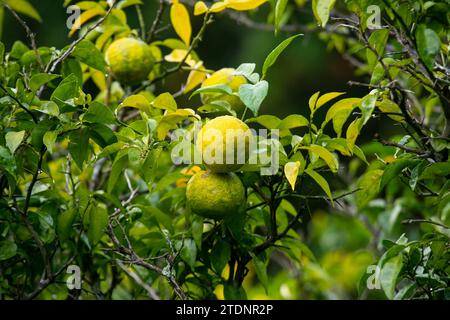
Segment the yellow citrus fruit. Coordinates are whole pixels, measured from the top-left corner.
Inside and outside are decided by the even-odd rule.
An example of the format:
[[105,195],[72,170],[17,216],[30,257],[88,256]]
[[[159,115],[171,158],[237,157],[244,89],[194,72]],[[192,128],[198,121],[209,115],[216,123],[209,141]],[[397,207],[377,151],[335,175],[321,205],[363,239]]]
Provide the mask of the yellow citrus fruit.
[[237,175],[233,173],[215,173],[208,171],[201,171],[192,176],[187,185],[186,194],[187,202],[193,213],[197,214],[204,217],[220,220],[232,216],[240,210],[245,203],[245,192],[243,184]]
[[[240,86],[247,83],[245,77],[233,75],[234,69],[232,68],[224,68],[215,72],[208,78],[202,83],[202,87],[224,84],[229,86],[234,93],[238,92]],[[215,101],[220,100],[228,102],[231,105],[232,109],[239,113],[244,110],[245,106],[238,96],[224,94],[212,93],[206,93],[201,95],[202,102],[206,104]]]
[[245,164],[249,157],[249,151],[252,134],[249,128],[244,122],[237,118],[232,116],[220,116],[209,121],[204,125],[197,135],[196,146],[197,151],[201,153],[203,162],[212,172],[230,172],[238,170]]
[[122,83],[131,85],[136,84],[146,79],[153,68],[155,61],[150,47],[143,41],[133,38],[121,38],[121,39],[114,41],[108,48],[105,55],[105,59],[109,66],[114,77]]

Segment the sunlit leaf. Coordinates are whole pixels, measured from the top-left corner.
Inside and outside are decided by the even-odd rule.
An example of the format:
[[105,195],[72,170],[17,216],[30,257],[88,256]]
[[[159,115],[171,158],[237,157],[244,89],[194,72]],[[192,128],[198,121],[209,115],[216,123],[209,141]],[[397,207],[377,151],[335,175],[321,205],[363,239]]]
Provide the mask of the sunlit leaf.
[[170,10],[170,14],[171,22],[173,26],[175,31],[187,46],[190,44],[191,35],[192,31],[189,14],[186,8],[183,4],[178,2],[179,3],[173,3]]
[[299,171],[300,165],[301,165],[299,161],[295,161],[297,162],[289,162],[285,164],[284,169],[284,173],[288,181],[291,186],[292,190],[295,190],[295,186]]
[[264,79],[266,75],[268,70],[277,60],[279,56],[289,45],[293,40],[300,36],[302,36],[302,34],[297,34],[286,39],[282,42],[271,52],[269,54],[266,58],[263,65],[262,72],[262,79]]
[[332,203],[333,203],[333,197],[328,183],[325,178],[324,178],[318,173],[310,168],[307,168],[305,171],[310,177],[314,179],[314,180],[322,189],[326,194]]

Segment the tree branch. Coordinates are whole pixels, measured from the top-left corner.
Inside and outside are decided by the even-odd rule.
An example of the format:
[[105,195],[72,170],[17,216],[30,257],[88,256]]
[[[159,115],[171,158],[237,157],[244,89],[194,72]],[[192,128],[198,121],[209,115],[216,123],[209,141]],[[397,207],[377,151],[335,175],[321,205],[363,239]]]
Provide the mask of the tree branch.
[[25,21],[5,2],[2,2],[2,5],[11,12],[17,21],[22,25],[25,30],[27,35],[30,40],[31,46],[33,50],[34,51],[41,70],[45,69],[44,63],[43,65],[42,59],[38,51],[37,45],[35,39],[35,33],[33,33]]
[[0,88],[12,99],[18,104],[21,109],[22,109],[31,116],[34,123],[37,124],[38,122],[38,120],[36,116],[26,107],[13,95],[0,83]]
[[159,0],[159,7],[152,25],[150,29],[147,34],[147,38],[146,41],[147,43],[151,43],[153,41],[154,37],[156,34],[157,29],[160,22],[166,6],[166,4],[164,0]]
[[71,44],[67,50],[58,58],[52,63],[50,69],[47,71],[50,73],[54,73],[58,65],[64,61],[75,49],[76,46],[83,40],[94,30],[104,22],[111,12],[115,6],[117,4],[118,0],[114,0],[114,1],[108,10],[103,17],[98,20],[95,24],[88,28],[86,32]]

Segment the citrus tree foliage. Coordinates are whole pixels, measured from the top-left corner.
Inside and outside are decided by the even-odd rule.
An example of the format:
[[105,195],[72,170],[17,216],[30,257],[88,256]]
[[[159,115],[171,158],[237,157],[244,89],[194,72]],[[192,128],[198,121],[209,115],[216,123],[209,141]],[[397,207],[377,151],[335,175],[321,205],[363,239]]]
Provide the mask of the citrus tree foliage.
[[[333,297],[331,277],[337,278],[344,297],[368,297],[370,281],[383,292],[379,297],[402,299],[417,298],[449,298],[449,285],[450,165],[448,158],[450,122],[448,53],[449,7],[448,1],[343,1],[231,0],[207,2],[161,0],[158,11],[151,16],[141,11],[142,0],[64,1],[63,6],[77,5],[82,14],[67,33],[74,41],[65,48],[38,46],[27,19],[43,20],[30,1],[1,0],[0,15],[13,15],[18,27],[26,27],[29,43],[18,41],[9,49],[0,42],[0,297],[5,298],[127,298],[178,299],[270,297],[274,298]],[[246,206],[231,219],[213,221],[194,214],[186,204],[186,182],[200,167],[173,163],[170,153],[180,142],[172,136],[177,127],[192,131],[195,124],[221,115],[238,116],[254,129],[279,129],[279,138],[261,136],[261,140],[278,152],[279,164],[273,175],[260,175],[261,164],[247,164],[237,173],[246,188]],[[335,50],[356,66],[355,74],[367,81],[349,83],[367,88],[367,94],[356,98],[343,92],[317,92],[307,101],[298,101],[299,113],[282,118],[258,112],[271,88],[267,76],[287,47],[303,40],[301,33],[318,33],[331,50]],[[280,44],[269,53],[263,65],[248,63],[230,67],[232,76],[245,79],[239,86],[212,80],[214,72],[197,52],[208,26],[225,14],[247,27],[274,30]],[[367,248],[340,256],[340,271],[333,256],[318,261],[305,241],[306,226],[311,218],[326,233],[325,220],[349,216],[358,238],[367,238]],[[116,81],[104,57],[112,41],[131,36],[147,43],[156,62],[146,80],[132,86]],[[358,139],[369,124],[400,127],[402,135],[373,137],[373,142],[359,146]],[[82,289],[68,290],[64,281],[68,265],[81,267]],[[178,92],[168,92],[165,80],[176,74],[181,78]],[[330,214],[311,217],[310,204],[318,201]],[[132,10],[138,13],[140,25],[131,27],[126,20]],[[196,108],[187,108],[177,102],[179,96],[188,96]],[[171,32],[164,33],[164,20],[170,23]],[[276,261],[285,261],[281,269],[273,266]],[[369,264],[375,267],[373,274],[365,271]],[[340,243],[342,239],[322,240]]]

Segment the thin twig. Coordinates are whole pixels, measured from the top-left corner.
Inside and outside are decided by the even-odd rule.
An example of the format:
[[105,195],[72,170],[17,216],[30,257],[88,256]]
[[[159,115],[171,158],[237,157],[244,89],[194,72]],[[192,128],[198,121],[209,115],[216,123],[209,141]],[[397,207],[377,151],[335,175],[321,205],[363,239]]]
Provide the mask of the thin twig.
[[38,122],[38,120],[36,116],[26,107],[13,95],[0,83],[0,88],[11,98],[19,105],[19,107],[29,114],[32,118],[34,123],[37,124]]
[[423,223],[433,224],[446,229],[450,229],[450,227],[445,225],[441,223],[430,220],[422,219],[407,219],[402,221],[403,224]]
[[146,38],[147,43],[151,43],[153,40],[157,30],[158,26],[160,22],[165,9],[166,5],[164,0],[160,0],[159,3],[159,7],[152,25],[150,29],[147,34],[147,40]]
[[125,266],[123,264],[120,260],[116,260],[118,266],[131,278],[141,287],[145,290],[146,290],[149,296],[152,300],[160,300],[160,298],[154,289],[145,283],[138,273],[133,270],[130,270]]
[[52,63],[50,69],[47,71],[50,73],[54,73],[58,65],[64,61],[75,49],[75,47],[89,35],[89,34],[103,23],[109,15],[117,3],[117,0],[115,0],[110,7],[103,17],[99,19],[96,23],[89,28],[88,28],[86,32],[71,44],[67,50],[58,58]]
[[36,35],[32,31],[24,20],[10,7],[7,3],[3,2],[3,6],[9,10],[13,15],[18,22],[22,25],[25,30],[27,35],[30,40],[31,46],[33,50],[34,51],[41,70],[45,69],[44,63],[43,65],[42,59],[38,51],[38,50],[35,38]]
[[51,275],[46,279],[40,282],[38,287],[32,292],[25,297],[26,300],[30,300],[35,298],[37,296],[49,285],[66,269],[68,265],[70,265],[75,258],[75,256],[72,256],[59,270]]

